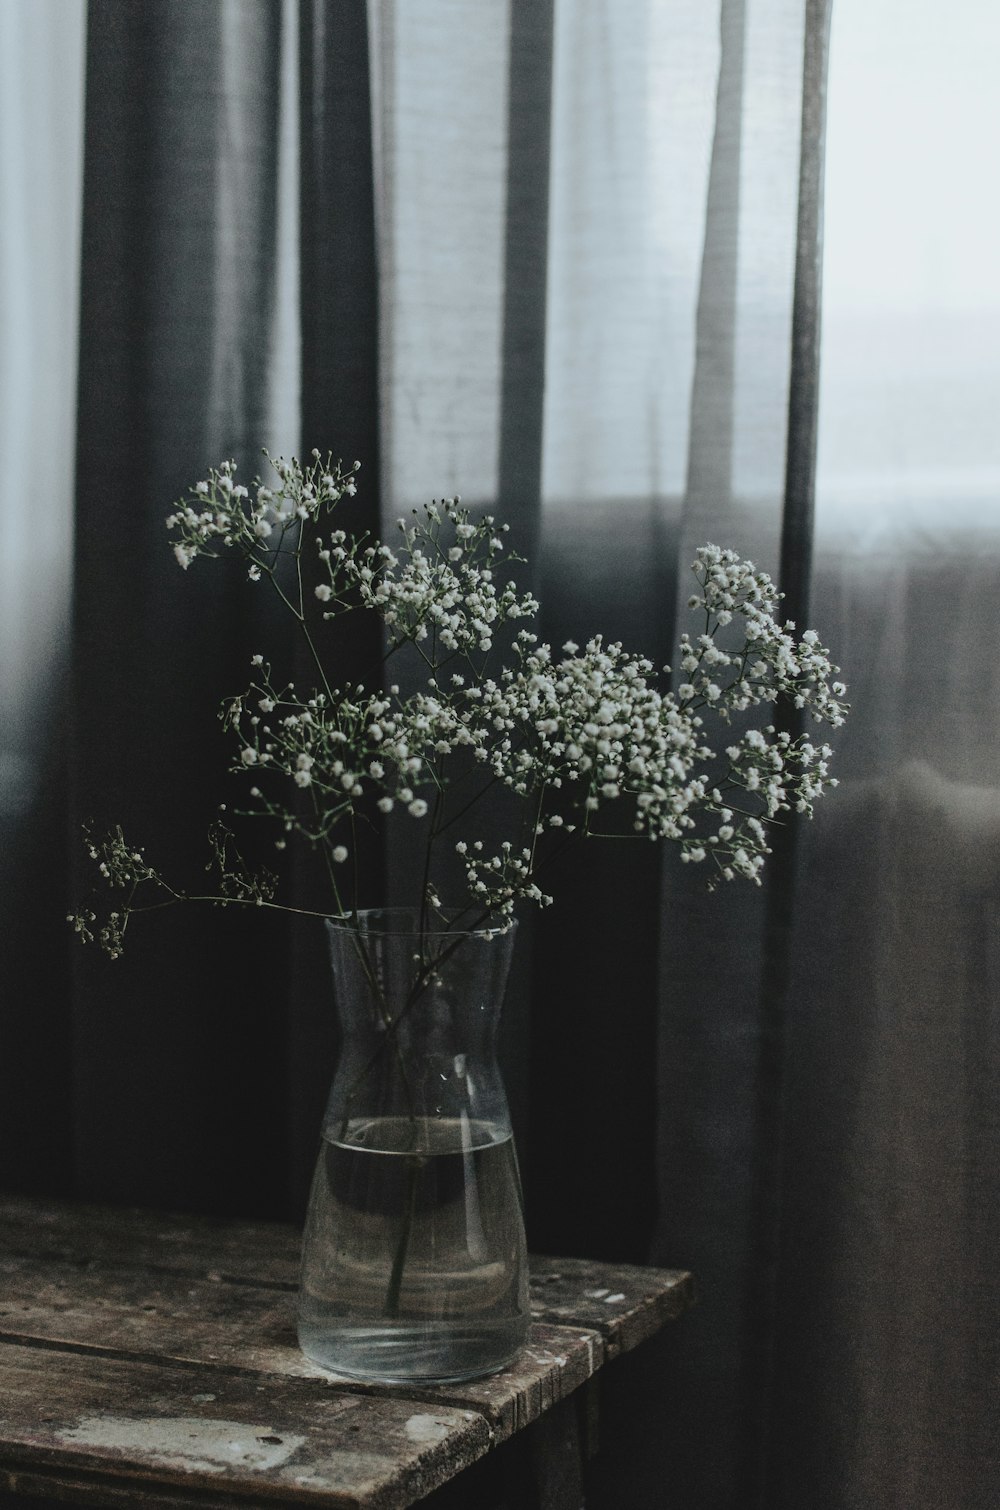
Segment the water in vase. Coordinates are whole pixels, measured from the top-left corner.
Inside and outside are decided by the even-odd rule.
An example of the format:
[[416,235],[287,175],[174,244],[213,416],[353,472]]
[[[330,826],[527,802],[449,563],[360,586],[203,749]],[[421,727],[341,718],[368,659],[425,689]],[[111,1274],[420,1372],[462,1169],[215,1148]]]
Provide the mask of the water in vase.
[[525,1339],[529,1317],[527,1265],[517,1164],[510,1130],[464,1117],[444,1119],[371,1118],[349,1122],[335,1139],[324,1140],[317,1163],[304,1246],[299,1329],[300,1345],[309,1359],[341,1374],[385,1380],[452,1380],[485,1374],[503,1366]]

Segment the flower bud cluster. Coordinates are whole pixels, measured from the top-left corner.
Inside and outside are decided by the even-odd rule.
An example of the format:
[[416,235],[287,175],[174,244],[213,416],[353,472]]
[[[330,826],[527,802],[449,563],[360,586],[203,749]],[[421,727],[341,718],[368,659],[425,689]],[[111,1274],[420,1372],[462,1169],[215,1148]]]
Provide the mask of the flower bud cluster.
[[[158,879],[146,862],[142,851],[128,844],[119,825],[96,841],[88,829],[83,832],[88,855],[96,864],[101,877],[112,888],[128,891],[129,896],[120,907],[109,912],[97,931],[97,939],[106,954],[113,959],[119,958],[123,950],[125,930],[130,910],[129,903],[137,888],[144,882]],[[88,907],[68,915],[67,920],[83,942],[93,942],[95,935],[91,925],[98,922],[95,912]]]
[[703,796],[703,784],[694,774],[696,763],[711,754],[701,741],[698,718],[678,708],[674,697],[651,686],[652,662],[626,653],[619,642],[605,646],[597,636],[581,652],[571,642],[564,646],[564,657],[556,662],[548,645],[523,647],[519,665],[505,670],[499,683],[487,682],[482,689],[483,713],[501,735],[489,758],[495,775],[522,797],[544,786],[582,806],[585,828],[592,829],[592,815],[609,804],[628,805],[631,829],[654,838],[680,838],[687,824],[686,811]]
[[496,629],[505,622],[535,615],[539,603],[509,580],[501,586],[494,581],[494,568],[503,549],[506,525],[498,527],[491,515],[475,523],[456,497],[429,506],[415,525],[399,519],[400,542],[396,548],[362,539],[351,542],[341,530],[316,543],[328,577],[314,589],[328,617],[357,605],[376,611],[386,626],[391,649],[409,641],[419,645],[429,642],[433,657],[440,653],[485,654],[491,650]]
[[[770,722],[747,728],[753,708],[781,704],[837,728],[845,721],[844,686],[817,635],[776,619],[781,595],[769,577],[732,551],[705,545],[692,564],[697,586],[688,606],[703,619],[697,633],[681,636],[675,687],[668,686],[669,671],[598,636],[555,652],[526,626],[540,605],[500,567],[518,559],[505,549],[506,527],[448,497],[400,521],[393,546],[330,524],[325,516],[354,491],[358,462],[347,468],[314,451],[311,465],[269,459],[277,482],[243,488],[230,461],[211,471],[168,518],[179,565],[235,547],[255,580],[266,575],[295,622],[316,670],[316,684],[303,692],[277,678],[259,654],[248,690],[227,702],[221,715],[237,741],[232,766],[249,788],[249,812],[277,823],[279,850],[296,834],[324,852],[335,912],[344,913],[340,876],[356,866],[355,828],[398,810],[425,848],[421,894],[432,911],[440,908],[442,842],[447,837],[444,879],[459,857],[466,895],[465,918],[508,920],[517,902],[550,903],[538,882],[539,868],[576,836],[626,836],[675,841],[685,862],[708,865],[712,884],[741,877],[760,885],[770,826],[791,810],[809,817],[816,799],[835,783],[829,775],[830,748]],[[359,608],[376,612],[385,628],[386,661],[398,652],[410,668],[382,690],[337,684],[317,633],[323,621]],[[117,956],[137,890],[154,887],[169,900],[185,900],[116,831],[99,844],[88,841],[103,880],[126,896],[98,934],[107,951]],[[273,906],[275,877],[254,875],[235,852],[228,830],[217,825],[210,835],[218,881],[218,905]],[[494,850],[458,837],[477,809],[497,796],[517,809],[518,833]],[[69,919],[83,938],[94,937],[95,913],[83,910]],[[715,749],[705,733],[707,719],[719,719],[729,743]],[[282,554],[295,570],[277,569]],[[314,561],[303,570],[306,543]]]
[[356,461],[349,469],[314,450],[312,466],[304,469],[296,459],[267,458],[279,481],[272,487],[255,478],[252,496],[247,487],[235,481],[236,463],[229,460],[210,470],[207,480],[200,481],[167,519],[167,528],[175,533],[174,556],[185,571],[197,556],[218,557],[219,547],[238,548],[250,562],[250,577],[257,581],[287,531],[333,507],[342,498],[356,493],[355,475],[361,464]]
[[512,917],[517,901],[529,901],[544,907],[552,904],[553,898],[541,890],[533,879],[534,859],[533,849],[526,847],[516,853],[511,841],[503,841],[497,854],[485,857],[483,841],[477,840],[471,846],[464,841],[459,841],[455,849],[465,862],[468,893],[474,904],[498,919],[506,919]]
[[[733,552],[708,544],[697,552],[692,568],[701,589],[687,600],[691,610],[705,612],[705,631],[694,639],[685,633],[681,638],[678,669],[684,679],[676,689],[683,706],[696,707],[710,706],[725,721],[734,713],[786,697],[795,709],[806,710],[816,720],[838,727],[844,722],[846,707],[842,700],[847,688],[834,678],[837,670],[815,632],[808,629],[796,642],[792,621],[779,626],[774,616],[781,596],[770,577]],[[718,634],[736,621],[742,619],[742,634],[730,649],[719,643]]]
[[[269,769],[311,797],[305,807],[286,793],[250,789],[258,808],[315,842],[331,845],[335,864],[350,857],[346,844],[334,844],[335,831],[362,811],[403,809],[414,819],[431,819],[431,842],[447,794],[450,758],[458,757],[526,802],[532,813],[531,849],[518,851],[512,844],[486,861],[471,852],[466,877],[470,899],[506,914],[516,899],[543,900],[533,875],[539,840],[611,832],[678,841],[686,862],[712,861],[714,879],[746,878],[758,883],[768,847],[766,825],[789,808],[811,816],[814,800],[834,783],[827,773],[831,750],[768,726],[747,730],[722,753],[706,744],[703,711],[728,715],[783,696],[833,725],[845,716],[827,654],[809,632],[797,643],[772,617],[780,597],[768,577],[731,553],[706,546],[694,566],[702,590],[692,605],[708,614],[706,634],[683,642],[681,669],[690,679],[675,694],[656,685],[654,664],[596,636],[582,649],[568,641],[558,657],[528,629],[519,630],[511,660],[494,678],[475,670],[480,630],[455,617],[471,673],[444,674],[436,659],[426,684],[402,695],[395,684],[379,695],[348,687],[335,695],[273,687],[269,670],[225,711],[241,740],[236,768],[254,776]],[[474,583],[463,585],[435,530],[442,521],[451,525],[475,562],[477,550],[495,551],[491,520],[473,526],[454,500],[428,511],[429,535],[404,528],[404,556],[331,536],[330,596],[356,588],[397,624],[418,644],[420,625],[443,623],[436,609],[481,610]],[[744,644],[734,652],[717,649],[714,636],[739,617],[747,624]],[[533,600],[521,599],[524,613],[535,611]]]

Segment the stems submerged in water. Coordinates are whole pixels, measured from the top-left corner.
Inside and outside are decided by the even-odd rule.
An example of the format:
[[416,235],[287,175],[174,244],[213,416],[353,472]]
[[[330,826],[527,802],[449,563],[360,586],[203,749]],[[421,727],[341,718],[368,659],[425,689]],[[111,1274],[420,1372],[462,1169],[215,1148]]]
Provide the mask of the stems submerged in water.
[[[509,1116],[493,1054],[494,1037],[515,928],[467,933],[422,930],[419,909],[407,913],[360,914],[358,933],[349,920],[328,924],[338,1004],[344,1032],[344,1050],[330,1098],[328,1133],[345,1160],[352,1149],[359,1168],[372,1170],[372,1220],[380,1231],[379,1248],[369,1254],[371,1278],[380,1276],[378,1300],[370,1293],[371,1318],[406,1329],[418,1326],[423,1289],[434,1270],[436,1243],[449,1252],[448,1264],[476,1268],[484,1282],[494,1260],[482,1233],[478,1214],[484,1197],[474,1184],[486,1150],[510,1144]],[[448,1229],[434,1227],[435,1212],[448,1211]],[[523,1216],[511,1231],[523,1233]]]

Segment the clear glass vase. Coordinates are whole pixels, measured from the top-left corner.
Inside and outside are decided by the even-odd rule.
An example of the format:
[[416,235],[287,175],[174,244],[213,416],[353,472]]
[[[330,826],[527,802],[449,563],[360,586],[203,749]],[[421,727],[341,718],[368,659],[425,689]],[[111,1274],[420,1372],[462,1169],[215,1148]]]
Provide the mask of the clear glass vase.
[[326,1113],[304,1236],[299,1315],[299,1343],[310,1360],[347,1376],[388,1382],[461,1380],[503,1368],[524,1342],[529,1320],[527,1258],[520,1184],[507,1103],[495,1056],[495,1038],[514,939],[514,927],[455,933],[422,921],[415,911],[389,909],[360,913],[357,921],[327,923],[342,1045]]

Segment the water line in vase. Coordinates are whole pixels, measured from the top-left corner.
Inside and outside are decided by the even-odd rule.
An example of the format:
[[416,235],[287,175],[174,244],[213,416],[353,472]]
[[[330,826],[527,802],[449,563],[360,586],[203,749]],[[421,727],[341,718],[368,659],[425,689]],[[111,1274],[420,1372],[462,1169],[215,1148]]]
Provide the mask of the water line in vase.
[[[386,1035],[348,1090],[340,1126],[340,1142],[347,1143],[352,1108],[367,1078],[391,1044],[405,1098],[413,1152],[407,1155],[407,1196],[388,1281],[383,1310],[387,1318],[398,1318],[406,1264],[416,1213],[417,1191],[426,1160],[418,1149],[416,1105],[398,1035],[398,1030],[443,966],[491,914],[483,912],[473,928],[454,935],[443,950],[432,958],[428,958],[428,933],[424,911],[420,914],[419,947],[416,958],[420,966],[401,1011],[393,1018],[375,965],[365,945],[365,934],[356,924],[350,931]],[[464,1108],[460,1116],[469,1252],[474,1259],[486,1252],[468,1115]]]

